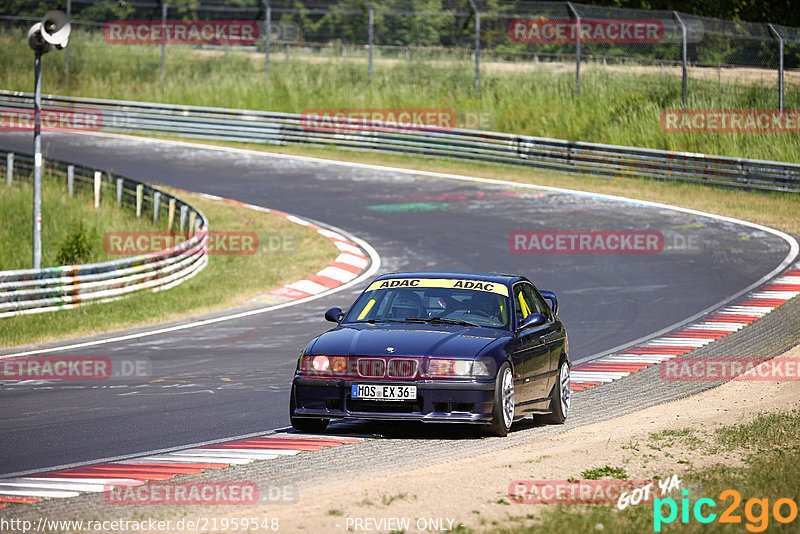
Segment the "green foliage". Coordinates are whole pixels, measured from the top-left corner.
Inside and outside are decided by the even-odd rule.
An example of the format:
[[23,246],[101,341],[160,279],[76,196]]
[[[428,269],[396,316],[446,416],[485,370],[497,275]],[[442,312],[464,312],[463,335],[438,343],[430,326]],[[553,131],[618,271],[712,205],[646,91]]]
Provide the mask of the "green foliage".
[[80,219],[70,224],[70,230],[60,244],[56,260],[56,265],[72,265],[90,262],[89,261],[92,256],[93,248],[98,244],[98,233],[93,229],[88,229],[83,220]]
[[598,480],[604,478],[609,478],[622,480],[626,480],[628,477],[623,467],[612,467],[607,465],[600,468],[595,468],[586,470],[581,473],[581,478],[588,480]]

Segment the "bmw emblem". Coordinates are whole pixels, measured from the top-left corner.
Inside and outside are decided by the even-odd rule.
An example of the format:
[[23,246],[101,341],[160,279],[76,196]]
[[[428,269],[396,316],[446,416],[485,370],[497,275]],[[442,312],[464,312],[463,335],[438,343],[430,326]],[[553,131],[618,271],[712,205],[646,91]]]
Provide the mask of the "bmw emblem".
[[389,346],[385,348],[388,353],[394,353],[396,349],[394,348],[396,347]]

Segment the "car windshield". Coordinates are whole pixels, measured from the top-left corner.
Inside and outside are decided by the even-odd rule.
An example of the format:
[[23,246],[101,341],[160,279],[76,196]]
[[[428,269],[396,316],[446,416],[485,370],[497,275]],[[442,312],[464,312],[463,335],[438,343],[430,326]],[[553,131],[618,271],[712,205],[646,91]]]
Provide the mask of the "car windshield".
[[433,324],[448,324],[481,326],[507,329],[509,325],[509,305],[507,287],[501,284],[476,280],[440,279],[404,279],[381,280],[373,282],[349,310],[343,322],[429,322]]

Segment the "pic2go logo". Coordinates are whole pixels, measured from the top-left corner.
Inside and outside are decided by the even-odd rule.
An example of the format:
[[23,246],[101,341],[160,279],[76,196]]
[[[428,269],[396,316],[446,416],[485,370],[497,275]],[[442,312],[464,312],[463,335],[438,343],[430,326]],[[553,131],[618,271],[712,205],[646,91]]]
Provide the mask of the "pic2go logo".
[[[696,522],[704,524],[712,523],[716,520],[720,523],[742,524],[742,517],[736,513],[742,501],[741,494],[736,490],[730,489],[722,491],[719,496],[720,501],[733,500],[718,518],[710,509],[717,507],[717,502],[710,498],[702,498],[690,504],[689,489],[684,489],[680,505],[672,498],[656,498],[653,503],[653,524],[654,532],[662,532],[662,524],[669,524],[675,521],[680,510],[681,523],[688,524],[690,520],[690,510]],[[788,498],[781,498],[774,501],[771,508],[768,498],[751,498],[744,504],[744,514],[747,521],[745,528],[751,532],[763,532],[769,527],[770,513],[778,523],[787,524],[793,522],[798,516],[797,502]],[[665,506],[668,511],[665,517]]]

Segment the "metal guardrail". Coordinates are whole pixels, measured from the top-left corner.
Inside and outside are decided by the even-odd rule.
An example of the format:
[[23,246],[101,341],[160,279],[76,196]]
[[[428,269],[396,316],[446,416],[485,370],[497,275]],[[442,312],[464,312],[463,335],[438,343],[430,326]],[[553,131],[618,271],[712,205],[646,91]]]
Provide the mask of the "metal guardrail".
[[[105,302],[118,299],[132,292],[144,290],[160,291],[176,286],[201,271],[208,264],[208,221],[201,211],[170,194],[132,179],[115,176],[82,166],[45,159],[46,172],[60,174],[67,178],[70,195],[75,186],[93,188],[96,203],[113,198],[119,206],[135,206],[137,215],[150,214],[156,223],[164,216],[170,230],[192,234],[177,246],[145,254],[98,263],[81,265],[68,265],[49,268],[0,271],[0,318],[74,308],[89,302]],[[33,157],[11,153],[1,153],[0,164],[5,164],[6,188],[14,179],[29,181],[33,171]],[[103,195],[104,190],[113,192],[116,196]]]
[[[43,96],[43,106],[55,112],[72,113],[93,113],[98,117],[92,129],[110,132],[162,135],[190,138],[273,144],[308,144],[401,154],[451,158],[462,160],[518,165],[579,174],[590,174],[609,177],[642,177],[771,191],[800,192],[800,165],[788,163],[572,141],[476,130],[417,127],[403,129],[389,123],[365,125],[357,120],[340,120],[332,127],[319,127],[308,117],[298,114],[56,96]],[[27,93],[0,91],[3,113],[30,113],[33,95]]]

